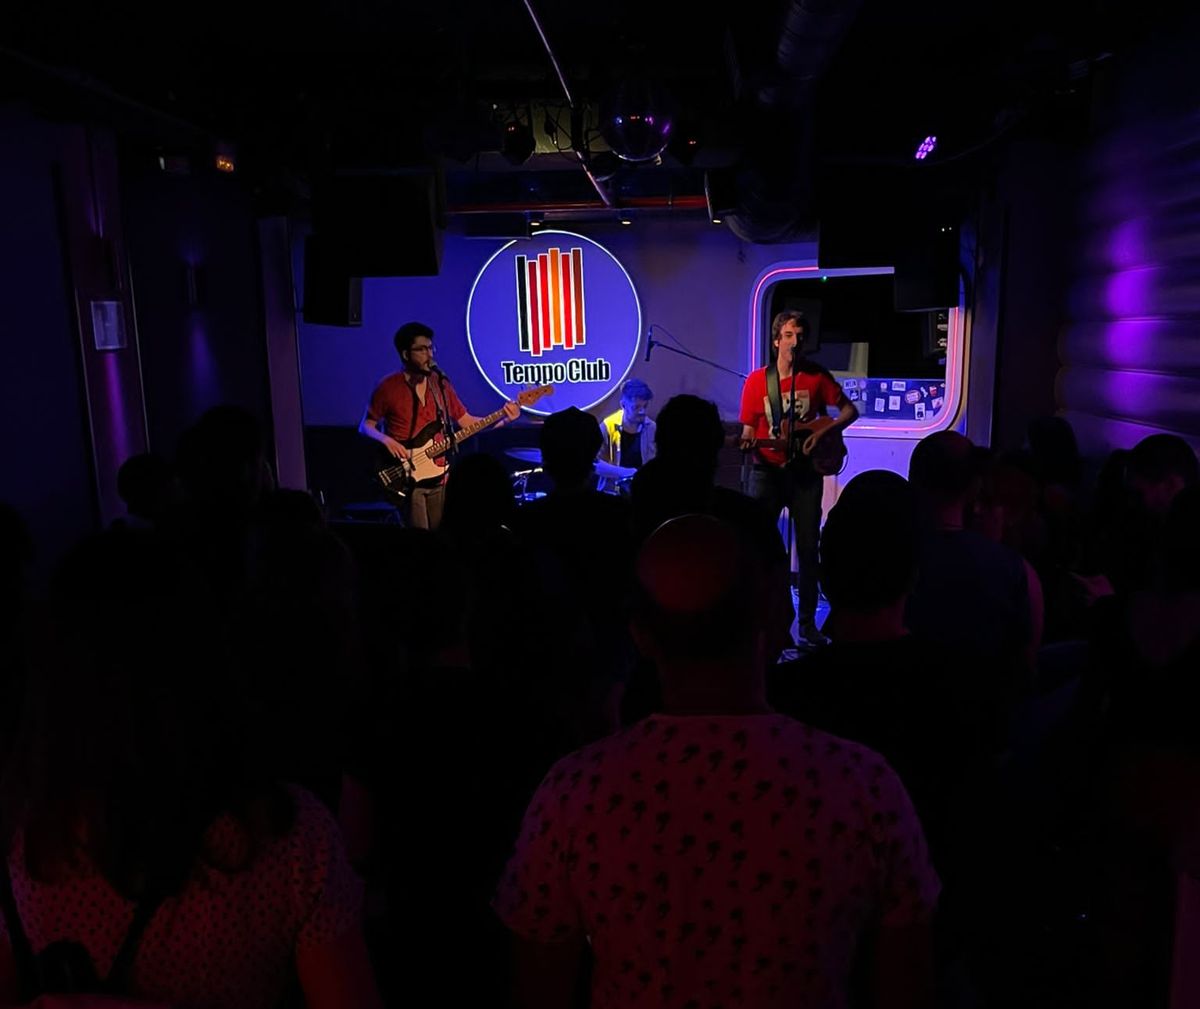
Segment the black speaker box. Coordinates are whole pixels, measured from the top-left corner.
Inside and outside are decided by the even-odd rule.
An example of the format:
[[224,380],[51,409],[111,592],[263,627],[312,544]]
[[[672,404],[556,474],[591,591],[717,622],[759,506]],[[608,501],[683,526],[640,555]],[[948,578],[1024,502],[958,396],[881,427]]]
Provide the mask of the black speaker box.
[[308,236],[305,241],[305,253],[303,287],[303,319],[309,323],[349,327],[362,325],[362,277],[352,275],[347,264],[337,248],[319,236]]
[[895,310],[899,312],[928,311],[955,306],[959,303],[959,236],[956,227],[941,227],[919,231],[900,245],[895,262],[894,289]]
[[393,276],[433,276],[439,273],[444,233],[444,193],[440,174],[432,170],[417,169],[334,175],[323,180],[314,188],[313,219],[315,233],[339,249],[351,274],[358,277]]

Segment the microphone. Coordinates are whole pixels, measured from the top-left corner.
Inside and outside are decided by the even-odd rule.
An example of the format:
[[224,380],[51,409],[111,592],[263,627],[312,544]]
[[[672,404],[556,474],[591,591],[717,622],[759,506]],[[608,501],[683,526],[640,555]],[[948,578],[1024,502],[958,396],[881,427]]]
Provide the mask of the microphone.
[[651,356],[652,350],[655,345],[655,341],[648,334],[647,347],[644,360],[645,362],[649,362]]
[[446,377],[445,373],[441,370],[439,366],[434,363],[430,363],[429,367],[431,373],[438,375],[443,378]]

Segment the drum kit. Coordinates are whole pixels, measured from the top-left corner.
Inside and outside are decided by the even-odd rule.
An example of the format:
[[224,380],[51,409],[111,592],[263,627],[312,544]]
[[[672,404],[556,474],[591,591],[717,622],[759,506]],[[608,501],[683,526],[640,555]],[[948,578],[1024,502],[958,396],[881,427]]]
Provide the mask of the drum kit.
[[[514,496],[518,504],[544,497],[548,491],[549,479],[543,474],[541,449],[535,448],[514,448],[506,451],[507,455],[520,461],[532,464],[531,468],[517,471],[512,474],[512,484]],[[628,496],[636,469],[617,466],[598,459],[595,464],[597,483],[596,489],[604,493],[622,496]]]

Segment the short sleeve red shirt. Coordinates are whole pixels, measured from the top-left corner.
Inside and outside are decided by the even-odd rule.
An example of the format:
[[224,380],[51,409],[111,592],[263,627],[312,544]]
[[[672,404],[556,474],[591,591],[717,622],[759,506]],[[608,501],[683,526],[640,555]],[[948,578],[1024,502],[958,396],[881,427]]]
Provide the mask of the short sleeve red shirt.
[[453,421],[458,422],[467,412],[452,385],[439,379],[428,379],[423,404],[408,372],[396,372],[382,379],[372,394],[367,413],[368,421],[374,423],[384,420],[387,435],[402,443],[437,419],[443,387],[445,391],[445,409]]
[[[841,387],[828,373],[823,371],[818,373],[801,372],[780,381],[782,405],[785,418],[790,407],[793,384],[795,388],[795,404],[798,423],[806,423],[826,414],[829,407],[836,405],[843,394]],[[740,421],[754,430],[755,438],[771,439],[773,427],[766,378],[766,367],[751,373],[743,385],[740,412]],[[763,460],[774,465],[781,465],[787,460],[784,452],[770,448],[758,448]]]

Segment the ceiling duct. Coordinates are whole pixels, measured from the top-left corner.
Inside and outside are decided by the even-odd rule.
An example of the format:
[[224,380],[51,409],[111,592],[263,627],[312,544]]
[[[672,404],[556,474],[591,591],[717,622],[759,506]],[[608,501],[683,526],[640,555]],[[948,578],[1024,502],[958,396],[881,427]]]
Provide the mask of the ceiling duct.
[[814,156],[813,107],[816,83],[832,60],[861,6],[861,0],[790,0],[774,45],[775,55],[766,72],[750,75],[741,71],[755,55],[747,52],[739,59],[736,47],[732,51],[734,80],[739,82],[752,124],[746,156],[737,174],[738,209],[725,218],[730,228],[743,240],[756,243],[784,242],[812,236],[814,230],[813,197]]

